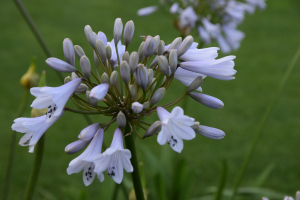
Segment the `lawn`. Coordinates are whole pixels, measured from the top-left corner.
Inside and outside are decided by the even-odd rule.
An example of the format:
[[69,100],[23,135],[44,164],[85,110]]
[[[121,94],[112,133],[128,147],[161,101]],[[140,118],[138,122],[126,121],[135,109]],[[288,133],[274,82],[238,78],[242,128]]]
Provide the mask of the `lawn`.
[[[189,170],[195,171],[195,175],[191,190],[191,197],[200,197],[206,188],[218,184],[221,161],[226,159],[228,164],[228,175],[227,188],[232,187],[234,179],[259,123],[287,67],[300,44],[299,35],[300,4],[298,0],[267,0],[267,10],[256,11],[254,15],[247,15],[245,21],[239,28],[247,34],[240,49],[232,54],[237,56],[235,61],[237,73],[235,80],[226,82],[206,77],[203,86],[203,92],[221,99],[225,105],[222,110],[213,110],[205,107],[190,99],[186,113],[202,124],[221,129],[226,133],[226,137],[219,141],[211,140],[198,135],[193,141],[184,141],[185,147],[181,154],[171,151],[166,154],[175,159],[166,159],[171,162],[162,162],[160,167],[173,169],[177,159],[185,159]],[[133,20],[135,24],[134,38],[129,48],[130,51],[137,50],[141,40],[140,35],[158,35],[168,44],[179,34],[172,25],[172,16],[167,12],[158,12],[153,15],[142,18],[137,16],[136,12],[139,8],[154,4],[150,1],[124,1],[120,0],[100,1],[93,0],[87,1],[55,0],[49,1],[25,0],[23,1],[54,56],[63,59],[62,42],[64,38],[69,38],[84,49],[87,55],[92,59],[92,51],[84,35],[83,28],[88,24],[96,31],[104,31],[110,41],[112,38],[114,18],[121,17],[124,25],[128,20]],[[261,172],[272,163],[276,166],[263,186],[292,196],[300,187],[300,137],[299,133],[300,111],[299,101],[300,93],[300,66],[298,62],[267,124],[246,172],[242,185],[251,186]],[[0,157],[1,161],[0,180],[4,179],[11,136],[11,127],[24,91],[19,82],[20,77],[25,73],[34,54],[38,57],[37,65],[38,71],[47,70],[47,82],[49,86],[57,86],[61,84],[54,71],[45,64],[45,56],[14,3],[8,0],[0,2],[0,11],[1,15],[0,50],[1,70],[0,77],[2,94],[0,100],[1,109],[0,116],[1,137],[0,142]],[[66,171],[69,162],[78,155],[68,155],[64,153],[65,146],[76,140],[78,133],[87,125],[82,116],[67,113],[47,131],[43,163],[34,199],[78,199],[86,195],[87,199],[107,199],[111,198],[115,183],[106,175],[104,184],[96,181],[88,187],[84,186],[81,173],[69,176]],[[31,168],[34,155],[27,152],[27,148],[16,145],[14,164],[9,199],[20,199],[23,195]],[[154,170],[150,166],[149,160],[143,155],[142,146],[146,146],[159,160],[168,149],[158,145],[155,136],[144,140],[136,139],[139,158],[143,163],[148,188],[153,188],[153,180]],[[181,95],[185,88],[180,83],[176,83],[169,89],[163,102],[168,102]],[[105,138],[105,145],[110,145],[112,127]],[[24,115],[28,117],[30,113],[29,106],[34,97],[31,97]],[[107,122],[108,118],[96,117],[92,121]],[[151,122],[157,120],[157,116],[151,115]],[[23,135],[18,133],[17,140]],[[124,197],[120,193],[119,200]],[[131,177],[126,174],[127,180]]]

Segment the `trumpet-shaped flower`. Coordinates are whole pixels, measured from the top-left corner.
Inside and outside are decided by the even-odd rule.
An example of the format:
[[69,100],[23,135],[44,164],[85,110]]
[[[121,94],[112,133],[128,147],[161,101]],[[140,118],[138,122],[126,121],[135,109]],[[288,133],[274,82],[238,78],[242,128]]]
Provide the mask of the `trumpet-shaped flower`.
[[[111,63],[113,67],[117,67],[118,65],[118,59],[116,50],[115,45],[114,38],[111,42],[107,42],[107,46],[108,45],[111,47],[112,53],[110,60]],[[122,45],[121,42],[120,40],[117,45],[119,58],[121,64],[122,60],[122,55],[124,54],[125,50],[125,45]]]
[[[93,163],[93,159],[95,155],[97,155],[101,154],[102,144],[103,143],[104,131],[103,129],[99,129],[93,138],[91,142],[84,152],[69,163],[69,167],[67,168],[67,172],[69,175],[74,173],[78,173],[83,170],[83,181],[86,186],[90,185],[93,181],[95,177],[95,171],[94,173],[95,164]],[[104,177],[103,173],[98,173],[98,178],[101,183],[104,179]]]
[[55,117],[59,116],[62,112],[66,103],[75,90],[77,89],[81,82],[81,78],[77,78],[59,87],[35,87],[30,90],[31,94],[37,97],[33,102],[31,105],[31,107],[38,109],[48,108],[48,111],[46,113],[46,123],[50,123],[56,119]]
[[34,147],[45,132],[52,124],[60,118],[63,113],[63,111],[57,116],[53,116],[51,122],[47,123],[46,120],[48,118],[47,115],[39,116],[41,117],[31,118],[23,118],[25,117],[18,118],[14,120],[14,124],[12,126],[12,130],[23,133],[25,133],[25,134],[20,140],[19,145],[24,146],[29,146],[29,152],[32,153],[34,152]]
[[190,6],[188,7],[181,12],[179,18],[179,27],[182,29],[186,27],[193,28],[195,27],[196,22],[198,19],[197,15],[194,10],[193,7]]
[[182,151],[183,147],[183,139],[186,140],[190,140],[194,138],[195,138],[195,132],[191,127],[194,123],[194,119],[184,115],[183,109],[179,107],[175,107],[170,114],[168,111],[161,107],[157,107],[157,113],[160,120],[162,124],[162,128],[158,135],[157,140],[157,142],[161,145],[168,143],[173,150],[179,153]]
[[123,168],[128,172],[133,172],[133,168],[131,163],[130,160],[131,156],[131,152],[123,147],[123,138],[121,130],[118,127],[114,133],[113,140],[110,147],[106,151],[101,154],[99,154],[94,157],[95,169],[94,171],[98,174],[100,174],[106,170],[107,169],[109,177],[110,175],[116,183],[120,184],[123,178]]
[[[205,75],[189,71],[182,68],[178,68],[175,73],[174,78],[178,80],[185,85],[188,86],[198,77],[201,76],[203,79],[207,76]],[[201,92],[202,92],[202,88],[200,86],[197,90]]]

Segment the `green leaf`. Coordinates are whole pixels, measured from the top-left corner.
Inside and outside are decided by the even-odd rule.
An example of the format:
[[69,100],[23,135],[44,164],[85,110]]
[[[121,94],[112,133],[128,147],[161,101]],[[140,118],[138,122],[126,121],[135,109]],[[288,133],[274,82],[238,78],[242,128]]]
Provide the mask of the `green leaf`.
[[172,190],[172,200],[179,200],[180,193],[183,185],[184,185],[184,181],[186,172],[186,163],[184,159],[180,159],[177,164],[174,173],[173,186],[171,192]]
[[263,172],[259,175],[255,183],[254,182],[254,187],[261,187],[263,184],[267,179],[270,175],[275,166],[274,162],[273,164],[272,162],[271,164],[267,166]]
[[161,174],[159,173],[157,174],[156,174],[155,178],[154,182],[155,180],[155,186],[157,194],[158,200],[167,200],[167,197],[166,190],[163,178]]
[[46,71],[43,71],[40,77],[40,78],[39,82],[38,87],[42,87],[46,86]]
[[222,172],[221,176],[217,190],[215,194],[215,198],[213,199],[217,200],[221,200],[223,195],[223,190],[226,182],[227,176],[227,164],[226,160],[223,160],[222,165]]
[[183,184],[180,189],[179,200],[184,200],[188,199],[191,193],[193,186],[195,175],[195,171],[193,170],[188,173],[188,174],[185,178],[185,180]]

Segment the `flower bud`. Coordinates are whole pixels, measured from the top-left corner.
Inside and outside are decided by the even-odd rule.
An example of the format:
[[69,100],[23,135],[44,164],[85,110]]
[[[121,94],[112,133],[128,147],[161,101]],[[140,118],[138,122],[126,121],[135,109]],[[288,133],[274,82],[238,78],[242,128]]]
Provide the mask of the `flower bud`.
[[85,34],[88,41],[90,45],[94,48],[96,47],[96,42],[97,36],[96,38],[94,33],[95,32],[93,32],[91,27],[88,25],[86,25],[84,29]]
[[163,85],[166,83],[167,77],[165,75],[162,82],[162,86]]
[[187,51],[192,45],[194,41],[193,37],[190,35],[186,37],[183,41],[178,48],[177,52],[178,56],[179,57],[187,52]]
[[122,61],[127,61],[125,62],[129,63],[129,55],[128,51],[127,51],[123,53],[122,57]]
[[174,74],[177,68],[177,63],[178,59],[176,50],[172,49],[174,50],[171,50],[169,57],[169,63],[172,74],[173,72]]
[[136,70],[139,60],[139,54],[136,52],[132,52],[130,55],[129,61],[129,65],[131,74],[133,74]]
[[106,95],[108,91],[109,87],[110,86],[106,83],[101,83],[103,84],[100,84],[92,89],[89,96],[90,98],[94,98],[98,100],[102,100]]
[[167,76],[169,76],[169,66],[167,58],[164,56],[158,56],[158,65],[160,69],[160,70],[162,73],[163,74]]
[[129,90],[131,98],[132,99],[134,99],[136,95],[136,87],[133,85],[129,85]]
[[99,38],[96,42],[96,49],[101,58],[101,59],[105,61],[106,59],[106,49],[104,44]]
[[143,109],[143,105],[138,102],[134,102],[133,104],[132,102],[132,107],[131,107],[133,111],[137,114],[141,112]]
[[93,51],[93,55],[94,61],[95,66],[98,67],[100,64],[98,57],[95,51]]
[[126,124],[126,118],[122,111],[120,111],[117,116],[117,123],[119,128],[125,128]]
[[225,133],[221,130],[216,128],[205,126],[200,125],[198,130],[197,128],[195,131],[195,132],[205,137],[218,140],[219,139],[221,139],[225,137]]
[[47,65],[54,69],[55,70],[62,72],[74,72],[78,70],[73,66],[68,63],[56,58],[51,57],[46,60]]
[[127,46],[129,45],[132,39],[134,32],[134,28],[135,30],[134,24],[132,20],[131,20],[127,22],[124,29],[124,35],[123,37],[124,41],[124,45]]
[[123,81],[127,84],[129,83],[130,79],[130,71],[128,63],[126,61],[122,61],[120,65],[120,74]]
[[97,38],[101,40],[103,43],[105,47],[107,44],[107,38],[105,34],[103,32],[99,31],[97,35]]
[[84,51],[83,50],[79,45],[75,45],[74,48],[75,54],[79,59],[84,55],[85,55]]
[[178,48],[180,45],[182,41],[182,38],[181,37],[177,37],[170,45],[168,48],[168,52],[169,51],[173,49],[178,49]]
[[157,34],[154,38],[156,42],[155,45],[154,52],[158,52],[157,51],[160,41],[160,36],[158,35]]
[[136,82],[138,86],[139,86],[145,91],[147,89],[148,83],[148,78],[147,69],[144,65],[140,64],[139,64],[135,73]]
[[108,45],[105,47],[106,51],[106,57],[107,59],[111,59],[112,53],[111,47]]
[[121,37],[122,33],[123,25],[121,19],[122,18],[118,18],[115,20],[114,26],[114,30],[113,32],[115,45],[116,43],[117,45]]
[[150,103],[151,102],[147,101],[143,103],[143,108],[149,108],[150,104]]
[[146,39],[144,46],[144,48],[143,52],[145,57],[147,58],[153,54],[155,50],[156,41],[153,37],[149,36]]
[[194,124],[190,127],[194,130],[200,129],[199,128],[200,123],[198,122],[194,122]]
[[89,141],[78,140],[70,144],[65,147],[65,152],[68,154],[72,154],[76,153],[82,149],[89,144],[90,141]]
[[90,91],[86,91],[86,95],[87,99],[92,106],[95,107],[97,106],[97,99],[93,98],[90,97]]
[[194,80],[189,86],[187,89],[188,93],[189,92],[193,91],[197,89],[202,85],[203,81],[202,76],[199,76],[195,79]]
[[79,139],[84,141],[88,141],[92,139],[98,130],[99,128],[99,123],[94,123],[96,124],[92,124],[82,130],[78,136]]
[[[156,81],[151,88],[150,91],[152,92],[154,90],[157,83]],[[153,78],[150,84],[151,85],[156,79],[157,78]]]
[[139,47],[138,53],[139,55],[139,62],[143,62],[141,61],[144,59],[144,55],[143,51],[144,53],[144,48],[145,42],[142,42]]
[[77,89],[75,90],[75,94],[82,94],[86,93],[87,89],[88,91],[88,86],[85,84],[81,83]]
[[109,85],[109,79],[108,75],[104,72],[101,77],[100,81],[102,82],[100,83],[108,83]]
[[160,121],[157,121],[155,122],[149,127],[144,136],[144,138],[146,137],[150,137],[157,133],[161,131],[162,125]]
[[189,94],[193,99],[206,106],[214,109],[219,109],[223,107],[224,105],[222,101],[214,97],[201,93],[194,92],[190,92]]
[[81,70],[85,78],[89,79],[90,78],[91,70],[91,65],[89,60],[86,56],[82,56],[80,60],[80,62]]
[[72,72],[71,75],[71,80],[75,80],[74,79],[78,78],[78,77],[75,72]]
[[300,191],[297,191],[296,194],[296,200],[300,200]]
[[31,64],[28,69],[26,73],[21,77],[20,82],[23,87],[29,90],[30,88],[35,87],[38,85],[39,80],[39,76],[36,72],[35,70],[36,68],[36,57],[34,57]]
[[147,69],[148,77],[148,82],[147,87],[151,84],[153,77],[153,70],[151,69]]
[[152,104],[150,105],[155,105],[157,103],[162,99],[164,95],[166,90],[165,89],[164,87],[157,89],[154,93],[152,97],[150,103]]
[[64,80],[64,84],[68,83],[69,82],[72,80],[70,76],[67,76]]
[[63,50],[65,58],[67,62],[68,63],[73,66],[75,66],[75,56],[74,49],[72,41],[68,38],[66,38],[65,40],[64,38],[63,45]]
[[157,64],[158,60],[158,56],[155,56],[155,57],[151,63],[150,66],[150,68],[152,68]]
[[165,44],[165,43],[162,39],[159,43],[157,51],[158,55],[163,55],[164,54]]
[[110,81],[111,87],[113,87],[118,84],[118,72],[117,71],[113,71],[110,77]]

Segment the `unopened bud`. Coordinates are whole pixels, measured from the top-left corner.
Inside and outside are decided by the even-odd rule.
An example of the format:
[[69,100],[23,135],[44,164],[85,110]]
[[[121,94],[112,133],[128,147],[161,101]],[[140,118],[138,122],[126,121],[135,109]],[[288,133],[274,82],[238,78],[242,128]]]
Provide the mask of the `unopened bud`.
[[300,191],[297,191],[296,194],[296,200],[300,200]]
[[167,77],[165,75],[162,82],[162,86],[163,85],[166,83]]
[[75,56],[74,49],[72,41],[68,38],[66,38],[65,40],[64,38],[63,44],[63,48],[64,56],[66,60],[66,62],[72,65],[73,66],[75,66]]
[[157,64],[158,60],[158,56],[155,56],[155,57],[151,63],[150,66],[150,68],[152,68]]
[[164,56],[159,56],[158,59],[158,65],[160,69],[160,70],[162,73],[163,74],[167,76],[169,76],[169,66],[167,58]]
[[165,47],[165,43],[162,39],[159,43],[157,51],[158,55],[163,55],[164,53]]
[[127,61],[125,62],[129,63],[129,55],[128,51],[127,51],[123,53],[122,57],[122,61]]
[[147,87],[151,84],[153,77],[153,70],[151,69],[147,69],[148,77],[148,82]]
[[198,129],[195,130],[195,132],[205,137],[218,140],[219,139],[221,139],[225,137],[225,133],[221,130],[216,128],[200,125]]
[[194,92],[190,92],[189,94],[193,99],[206,106],[214,109],[219,109],[223,107],[224,105],[222,101],[214,97],[201,93]]
[[132,39],[134,32],[134,28],[135,30],[134,24],[132,20],[131,20],[127,22],[124,29],[124,35],[123,37],[124,41],[124,45],[127,46],[129,45]]
[[160,36],[158,35],[157,34],[154,38],[156,42],[155,45],[154,52],[158,52],[157,51],[159,44],[160,40]]
[[144,91],[147,89],[148,83],[148,78],[147,69],[144,65],[140,64],[139,64],[136,71],[135,76],[137,85],[141,87]]
[[96,38],[94,33],[95,32],[93,32],[91,27],[88,25],[86,25],[84,29],[85,34],[88,41],[93,48],[97,47],[96,46],[96,42],[97,36]]
[[153,54],[155,50],[156,41],[153,37],[149,36],[146,39],[144,46],[144,48],[143,52],[145,57],[147,58]]
[[93,55],[95,67],[96,66],[97,68],[100,64],[100,62],[97,55],[95,51],[93,51]]
[[91,70],[91,65],[89,60],[86,56],[82,56],[80,60],[80,62],[81,70],[85,78],[89,79],[90,78]]
[[108,75],[104,72],[101,77],[100,81],[102,82],[100,83],[109,83],[109,79]]
[[177,52],[178,56],[179,57],[187,52],[187,51],[192,45],[194,41],[193,37],[190,35],[186,37],[183,41],[178,48]]
[[132,99],[134,99],[136,95],[136,87],[133,85],[129,85],[129,90],[131,98]]
[[144,138],[146,137],[150,137],[157,133],[161,131],[162,125],[160,121],[157,121],[155,122],[149,127],[144,136]]
[[113,35],[114,37],[114,43],[117,44],[118,44],[119,41],[121,37],[122,33],[123,25],[121,19],[122,18],[118,18],[115,20],[114,27]]
[[90,143],[90,141],[89,141],[78,140],[70,144],[65,147],[65,152],[68,154],[72,154],[76,153],[82,149]]
[[114,86],[117,85],[118,81],[118,72],[117,71],[113,71],[110,77],[110,82],[112,88]]
[[177,54],[176,50],[173,49],[173,51],[172,49],[169,55],[169,63],[172,74],[173,72],[174,74],[177,68],[177,60],[178,62]]
[[28,69],[26,73],[21,77],[20,82],[23,87],[29,90],[30,88],[35,87],[38,85],[39,80],[39,76],[36,72],[35,70],[36,68],[36,57],[34,57],[31,64]]
[[97,102],[98,100],[94,98],[90,97],[90,91],[86,91],[86,96],[90,104],[94,107],[98,106],[97,105]]
[[97,38],[101,40],[104,44],[105,47],[107,44],[107,38],[105,34],[103,32],[99,31],[97,35],[98,37]]
[[125,128],[126,124],[126,118],[122,111],[120,111],[117,116],[117,123],[119,128]]
[[190,127],[194,130],[200,129],[199,128],[200,123],[198,122],[194,122],[194,124]]
[[133,111],[137,114],[141,112],[143,109],[143,105],[138,102],[134,102],[133,104],[132,102],[132,107],[131,107]]
[[75,54],[79,59],[84,55],[85,55],[84,51],[83,50],[79,45],[75,45],[74,48]]
[[194,80],[189,86],[187,89],[188,93],[189,92],[193,91],[197,89],[201,86],[203,82],[203,78],[200,76],[199,76],[195,79]]
[[85,84],[81,83],[77,89],[75,90],[75,94],[82,94],[86,93],[87,89],[88,91],[88,86]]
[[103,83],[98,85],[92,89],[89,96],[92,98],[94,98],[98,100],[103,100],[103,99],[107,94],[109,87],[110,86],[106,83]]
[[88,141],[92,139],[98,130],[99,128],[99,123],[94,123],[96,124],[92,124],[83,129],[78,136],[79,139],[84,141]]
[[163,88],[160,88],[155,91],[152,97],[150,103],[152,104],[150,105],[155,105],[157,103],[162,99],[164,95],[166,90],[165,90],[164,86]]
[[74,72],[78,70],[73,66],[66,62],[56,58],[51,57],[46,60],[47,65],[51,67],[52,69],[62,72]]
[[130,71],[132,75],[136,70],[139,60],[139,54],[136,52],[132,52],[130,55],[129,61]]
[[151,85],[152,85],[152,87],[150,89],[151,92],[154,90],[157,83],[156,81],[153,85],[151,84],[157,79],[155,78],[153,78],[150,84]]
[[149,108],[150,104],[150,103],[151,102],[147,101],[143,103],[143,108],[146,109],[144,108]]
[[75,78],[79,78],[78,77],[75,72],[72,72],[71,77],[72,80],[77,79]]
[[106,59],[106,49],[104,44],[99,38],[96,42],[96,49],[101,58],[101,59],[105,61]]
[[65,76],[64,83],[65,84],[71,81],[72,80],[70,76],[67,76],[66,78]]
[[138,53],[139,55],[139,62],[143,62],[142,61],[144,58],[144,48],[145,42],[142,42],[139,47]]
[[180,45],[182,41],[182,38],[181,37],[177,37],[170,45],[168,48],[168,50],[177,49],[178,49],[178,48]]
[[123,81],[127,84],[129,83],[130,79],[130,71],[128,63],[126,61],[122,61],[120,65],[120,74]]
[[111,59],[112,53],[111,47],[108,45],[105,47],[106,51],[106,57],[107,59]]

